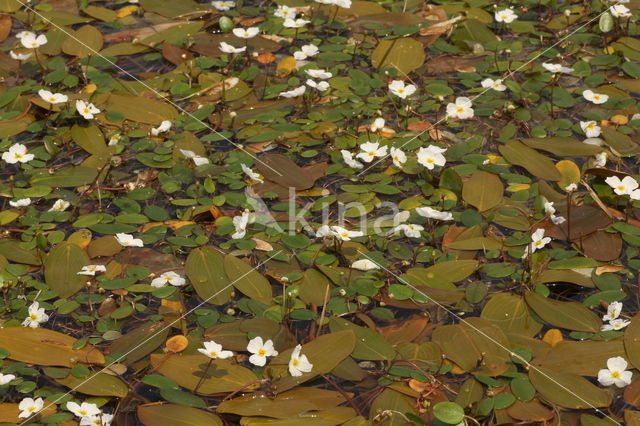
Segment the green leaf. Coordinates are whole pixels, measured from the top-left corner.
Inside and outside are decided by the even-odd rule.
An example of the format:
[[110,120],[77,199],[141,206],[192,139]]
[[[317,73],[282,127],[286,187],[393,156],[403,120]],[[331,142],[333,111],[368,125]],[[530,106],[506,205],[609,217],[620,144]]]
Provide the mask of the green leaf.
[[122,398],[128,395],[129,391],[127,384],[117,377],[106,373],[97,373],[86,377],[78,378],[71,375],[60,379],[56,379],[57,382],[73,390],[87,395],[96,396],[113,396]]
[[457,404],[452,402],[439,402],[434,406],[433,411],[434,416],[439,420],[445,423],[450,424],[456,425],[462,422],[465,416],[464,409]]
[[408,74],[422,66],[426,57],[423,44],[415,39],[406,37],[390,40],[381,40],[371,54],[371,61],[373,66],[378,69],[389,68],[393,68],[397,69],[403,74]]
[[208,303],[220,305],[225,303],[230,299],[232,291],[232,287],[228,278],[224,270],[224,260],[222,254],[214,248],[210,246],[193,249],[187,258],[185,265],[185,272],[199,296]]
[[573,302],[562,302],[547,298],[537,293],[530,291],[525,294],[525,300],[535,313],[546,322],[554,326],[571,330],[577,331],[596,332],[600,330],[601,322],[600,318],[581,303]]
[[489,320],[497,325],[507,333],[512,333],[525,335],[531,337],[535,335],[541,330],[543,325],[534,319],[534,317],[530,314],[529,309],[523,297],[514,295],[507,293],[496,293],[487,303],[482,310],[481,317],[485,319]]
[[464,200],[469,204],[477,208],[481,212],[488,210],[497,206],[502,202],[503,197],[504,187],[500,179],[497,175],[480,170],[472,174],[468,180],[464,182],[462,194]]
[[511,164],[523,167],[533,175],[546,180],[559,181],[561,177],[552,160],[518,141],[510,141],[498,148],[500,152]]
[[391,360],[395,357],[396,352],[392,346],[378,333],[374,330],[365,327],[361,327],[341,318],[331,318],[329,324],[331,331],[336,332],[346,330],[353,330],[356,336],[356,345],[353,351],[352,356],[357,359],[366,360]]
[[247,296],[251,298],[267,304],[271,303],[272,293],[271,285],[268,280],[248,264],[235,256],[229,254],[224,257],[224,270],[228,278],[235,288]]
[[611,396],[607,391],[596,386],[587,380],[577,375],[557,371],[542,367],[529,369],[529,379],[538,392],[546,399],[553,403],[565,408],[572,409],[585,409],[595,407],[607,407],[611,402]]
[[62,298],[67,298],[75,294],[83,287],[86,280],[86,276],[76,274],[85,266],[90,264],[90,260],[85,251],[75,244],[67,242],[64,242],[59,244],[49,253],[44,262],[44,272],[46,284]]
[[218,416],[203,410],[182,405],[170,404],[157,405],[156,403],[147,405],[138,405],[137,410],[137,416],[141,423],[146,426],[199,426],[203,425],[212,426],[222,426],[223,422]]

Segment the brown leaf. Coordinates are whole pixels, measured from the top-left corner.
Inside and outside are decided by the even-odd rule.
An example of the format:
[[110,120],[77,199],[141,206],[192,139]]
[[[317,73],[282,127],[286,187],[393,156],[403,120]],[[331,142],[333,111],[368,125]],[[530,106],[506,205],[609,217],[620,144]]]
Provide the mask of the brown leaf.
[[636,406],[640,406],[640,378],[636,378],[634,381],[625,388],[623,396],[625,401],[629,404]]
[[407,130],[414,132],[422,132],[427,130],[431,128],[432,124],[425,121],[416,121],[409,123],[407,127]]
[[9,35],[11,31],[12,25],[12,21],[10,16],[6,14],[0,14],[0,42],[6,40]]
[[183,351],[187,347],[189,342],[187,338],[183,335],[177,335],[173,336],[167,340],[165,345],[168,352],[178,353]]
[[193,54],[187,50],[179,48],[165,41],[162,48],[162,54],[165,59],[175,65],[178,65],[186,61],[193,59]]

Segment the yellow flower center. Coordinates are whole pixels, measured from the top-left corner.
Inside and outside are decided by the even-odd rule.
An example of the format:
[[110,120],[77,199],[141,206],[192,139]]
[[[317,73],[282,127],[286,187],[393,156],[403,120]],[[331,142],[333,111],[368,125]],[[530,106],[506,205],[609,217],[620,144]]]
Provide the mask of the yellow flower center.
[[430,164],[436,163],[435,162],[435,160],[433,158],[429,158],[425,161]]
[[347,232],[342,232],[340,235],[344,238],[345,238],[349,237],[349,233]]
[[458,107],[457,107],[456,111],[459,113],[461,113],[465,111],[464,107],[460,106]]
[[615,188],[620,191],[624,191],[626,189],[625,186],[621,185],[619,185]]
[[33,313],[29,315],[29,317],[31,320],[35,320],[34,321],[38,319],[38,318],[37,314]]
[[405,89],[398,89],[398,91],[397,89],[398,93],[402,94],[405,93]]
[[219,356],[217,352],[213,351],[211,351],[210,350],[209,355],[213,357],[217,357]]
[[259,356],[266,356],[267,351],[264,349],[259,349],[258,353],[256,354]]
[[369,156],[375,156],[376,154],[376,152],[372,151],[371,151],[366,154]]
[[54,97],[50,97],[49,100],[51,102],[56,102],[56,98]]
[[543,241],[541,240],[537,240],[539,241],[535,241],[535,245],[538,247],[543,245]]
[[89,114],[90,112],[91,111],[87,108],[84,108],[83,111],[85,114]]
[[36,411],[36,407],[34,406],[30,406],[32,407],[28,407],[28,411],[31,412],[32,412]]
[[16,152],[15,157],[16,159],[20,159],[24,157],[23,156],[22,154],[17,154]]
[[611,373],[611,377],[615,379],[617,379],[621,377],[621,375],[619,371],[614,371]]
[[298,367],[300,363],[298,359],[296,358],[295,357],[292,361],[293,366],[297,367],[297,365]]

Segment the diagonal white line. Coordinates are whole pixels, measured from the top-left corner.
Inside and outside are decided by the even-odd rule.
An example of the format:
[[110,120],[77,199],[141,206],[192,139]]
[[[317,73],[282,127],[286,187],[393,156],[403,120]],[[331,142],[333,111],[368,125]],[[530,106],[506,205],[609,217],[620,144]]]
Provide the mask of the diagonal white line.
[[[603,14],[608,12],[608,8],[595,17],[580,26],[538,54],[533,58],[524,63],[514,70],[509,71],[504,74],[501,79],[504,80],[513,76],[514,74],[538,59],[547,52],[555,47],[579,31],[600,18]],[[446,114],[445,116],[437,121],[428,128],[422,131],[401,145],[398,149],[402,148],[428,131],[434,129],[439,124],[447,120]],[[361,176],[375,166],[391,155],[387,154],[376,161],[371,165],[360,172],[357,176]],[[471,103],[489,91],[494,89],[489,86],[476,95],[470,98]],[[398,70],[408,77],[407,75],[396,67]],[[620,4],[618,1],[614,4]]]
[[[223,139],[244,152],[280,176],[284,176],[279,172],[261,160],[254,154],[247,150],[240,144],[234,142],[188,111],[165,96],[149,85],[121,67],[76,37],[65,29],[44,16],[27,4],[20,0],[14,0],[46,22],[62,32],[88,49],[96,55],[104,60],[117,69],[142,85],[166,102],[198,122]],[[222,84],[225,84],[224,79]]]
[[428,300],[447,312],[462,323],[471,328],[508,353],[512,357],[520,359],[528,368],[536,371],[584,403],[589,407],[611,420],[616,424],[621,426],[621,424],[601,410],[591,404],[579,395],[578,395],[536,367],[532,365],[522,357],[509,349],[496,340],[443,305],[427,295],[416,287],[411,284],[370,257],[358,249],[357,251],[362,255],[393,276],[400,282],[406,285],[416,292],[420,294]]
[[[58,397],[52,402],[42,408],[38,413],[41,413],[48,408],[54,405],[59,401],[93,379],[97,375],[104,372],[141,346],[164,331],[171,328],[175,324],[202,306],[213,298],[229,288],[234,284],[242,279],[252,272],[272,259],[282,252],[282,250],[280,250],[272,255],[266,260],[250,270],[214,294],[208,297],[197,305],[164,327],[145,339],[115,360],[104,367],[92,376],[84,380],[62,395]],[[29,420],[29,417],[19,424],[19,426],[26,424]]]

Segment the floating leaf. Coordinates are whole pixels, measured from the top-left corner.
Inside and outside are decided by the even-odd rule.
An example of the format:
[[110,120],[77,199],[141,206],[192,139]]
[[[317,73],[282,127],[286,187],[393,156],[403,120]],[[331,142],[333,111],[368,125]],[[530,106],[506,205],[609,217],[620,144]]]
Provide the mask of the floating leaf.
[[125,382],[117,377],[104,373],[97,373],[89,376],[80,378],[70,375],[61,379],[56,379],[57,382],[73,390],[87,395],[96,396],[113,396],[123,398],[129,393],[129,388]]
[[109,348],[109,353],[114,354],[127,355],[123,358],[121,358],[117,361],[129,365],[139,360],[155,350],[164,343],[169,333],[169,328],[162,322],[155,323],[149,322],[134,329],[123,335],[113,342]]
[[42,328],[15,327],[0,328],[0,347],[6,349],[9,353],[8,358],[31,364],[39,365],[72,367],[78,364],[104,364],[104,357],[100,351],[91,345],[86,345],[79,349],[72,349],[77,342],[75,338],[55,331]]
[[487,320],[480,318],[469,318],[460,324],[437,327],[433,334],[433,341],[439,345],[445,356],[465,371],[476,371],[480,374],[491,376],[499,375],[506,371],[510,364],[510,344],[504,333],[498,326]]
[[251,391],[257,384],[258,377],[250,370],[236,364],[229,360],[221,359],[214,360],[207,370],[208,359],[202,355],[173,354],[169,355],[159,354],[151,354],[151,363],[158,372],[173,380],[181,386],[193,391],[202,377],[204,377],[198,390],[199,394],[208,395],[227,392],[232,392],[240,389],[244,392]]
[[315,179],[304,169],[300,167],[291,160],[283,155],[279,154],[267,154],[259,157],[259,162],[256,163],[256,167],[265,178],[278,184],[286,188],[294,188],[297,190],[307,189],[313,186]]
[[223,256],[215,249],[209,246],[193,249],[187,258],[185,265],[185,272],[199,296],[208,303],[213,304],[224,304],[229,300],[232,291],[232,287],[228,278],[224,271],[224,263]]
[[213,426],[222,426],[223,422],[218,416],[203,410],[182,405],[170,404],[164,404],[160,405],[154,404],[148,405],[139,405],[137,408],[137,415],[143,425],[148,426],[198,426],[202,425]]
[[371,61],[373,66],[378,69],[389,68],[394,68],[398,70],[403,74],[408,74],[420,67],[424,63],[426,56],[422,43],[412,38],[399,38],[392,40],[381,40],[371,54]]
[[547,353],[543,356],[532,361],[532,364],[559,371],[584,376],[591,376],[596,377],[599,370],[605,367],[608,359],[614,357],[620,356],[625,357],[623,344],[622,340],[601,341],[563,341],[558,343]]
[[271,301],[272,295],[271,285],[268,280],[247,263],[232,255],[226,255],[224,258],[224,270],[234,287],[250,298],[254,299],[267,304]]
[[62,298],[68,298],[76,293],[85,286],[86,276],[78,275],[82,267],[91,263],[86,252],[77,245],[69,242],[65,242],[59,244],[49,253],[44,262],[44,268],[45,280],[48,286],[58,294]]
[[624,335],[624,345],[626,352],[626,359],[636,368],[640,368],[640,314],[636,314],[631,320],[630,325],[626,329]]
[[485,211],[497,206],[502,202],[504,187],[500,179],[497,175],[480,170],[478,170],[471,175],[468,180],[464,182],[462,193],[463,199],[469,204],[475,207],[481,212]]
[[531,337],[535,335],[541,330],[543,325],[534,319],[534,317],[530,314],[529,309],[523,297],[505,293],[499,293],[494,295],[484,307],[480,317],[491,321],[508,333],[513,333],[525,335]]
[[554,326],[577,331],[596,332],[600,330],[601,323],[600,318],[582,304],[575,302],[564,302],[546,298],[537,293],[529,291],[525,295],[525,300],[535,313],[546,322]]
[[367,328],[358,326],[346,320],[335,318],[330,318],[329,325],[333,333],[345,330],[353,330],[356,336],[356,345],[352,353],[353,358],[364,360],[391,360],[395,357],[396,353],[392,346],[379,334],[374,330]]
[[561,176],[556,169],[552,160],[518,141],[510,141],[499,147],[499,151],[510,163],[524,168],[532,174],[542,179],[556,181],[560,180]]
[[568,373],[560,372],[548,368],[540,367],[529,369],[529,377],[536,390],[546,399],[562,407],[570,409],[584,409],[596,407],[607,407],[611,402],[611,396],[607,391],[596,386],[587,380],[577,375]]
[[62,49],[64,53],[74,56],[81,57],[93,56],[102,49],[103,43],[102,33],[96,28],[90,25],[84,25],[77,30],[62,43]]

